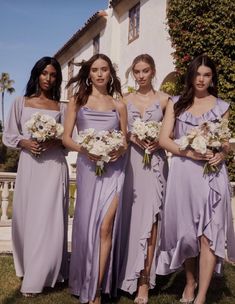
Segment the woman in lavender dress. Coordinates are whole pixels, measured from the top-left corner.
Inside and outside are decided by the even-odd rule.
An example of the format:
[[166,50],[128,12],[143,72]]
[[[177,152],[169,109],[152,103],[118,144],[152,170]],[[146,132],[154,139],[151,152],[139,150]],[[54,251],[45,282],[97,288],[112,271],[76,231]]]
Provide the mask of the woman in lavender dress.
[[[129,94],[125,97],[128,111],[128,125],[131,145],[130,148],[129,160],[127,164],[124,187],[122,211],[121,247],[122,255],[120,269],[119,288],[132,294],[137,291],[137,295],[134,302],[144,304],[148,302],[148,289],[155,287],[156,255],[157,247],[156,242],[161,210],[163,204],[167,174],[168,170],[167,159],[164,150],[160,148],[158,142],[149,142],[144,140],[140,140],[132,133],[132,129],[135,119],[140,118],[145,122],[152,121],[161,121],[168,101],[168,95],[154,90],[152,84],[152,80],[155,75],[155,64],[153,58],[147,54],[143,54],[136,57],[133,61],[131,68],[132,73],[139,86],[138,90],[134,93]],[[151,154],[151,165],[147,166],[143,166],[143,154],[147,147]]]
[[[159,257],[157,273],[166,274],[174,271],[185,265],[186,283],[180,302],[201,304],[206,302],[206,294],[214,271],[221,273],[221,262],[225,257],[225,247],[229,258],[235,260],[235,241],[231,209],[231,200],[228,176],[224,162],[224,158],[229,149],[229,143],[224,144],[220,152],[213,153],[209,149],[205,155],[189,149],[181,151],[176,143],[171,138],[173,131],[175,139],[179,139],[191,129],[206,121],[214,122],[223,117],[228,118],[229,104],[217,97],[217,78],[215,65],[209,57],[204,54],[195,58],[189,66],[186,77],[185,88],[182,96],[172,99],[168,104],[160,137],[160,143],[164,148],[173,153],[168,179],[162,233],[161,253]],[[219,172],[203,175],[203,167],[206,162],[219,167]],[[198,282],[198,292],[194,301],[194,295]],[[196,273],[197,266],[200,271]]]
[[41,293],[45,286],[53,287],[58,280],[68,279],[67,250],[67,226],[68,194],[68,169],[61,140],[57,139],[49,140],[43,143],[39,143],[31,139],[30,135],[25,126],[26,121],[36,112],[49,115],[59,122],[63,122],[64,112],[63,108],[58,102],[60,98],[60,88],[62,77],[60,65],[53,57],[42,57],[33,68],[26,89],[25,97],[18,97],[13,104],[4,130],[3,139],[4,144],[9,147],[20,149],[20,156],[15,187],[13,202],[12,234],[14,262],[17,276],[22,278],[21,292],[28,297]]
[[110,59],[106,56],[98,53],[82,64],[78,74],[67,84],[70,85],[76,83],[79,88],[72,99],[69,103],[65,124],[65,130],[63,139],[64,145],[73,150],[79,152],[77,163],[77,181],[78,193],[73,224],[72,243],[72,250],[69,282],[71,293],[79,297],[79,300],[82,304],[88,302],[97,304],[101,302],[100,292],[110,293],[113,284],[112,280],[113,268],[114,244],[117,228],[119,224],[119,215],[121,192],[124,178],[123,167],[123,157],[119,158],[124,151],[123,147],[111,153],[111,162],[105,165],[105,173],[101,176],[95,176],[95,162],[100,159],[90,153],[72,140],[72,135],[75,123],[78,131],[84,130],[88,128],[93,128],[98,131],[103,130],[122,130],[123,134],[126,135],[126,106],[120,101],[116,100],[112,97],[114,93],[121,95],[121,87]]

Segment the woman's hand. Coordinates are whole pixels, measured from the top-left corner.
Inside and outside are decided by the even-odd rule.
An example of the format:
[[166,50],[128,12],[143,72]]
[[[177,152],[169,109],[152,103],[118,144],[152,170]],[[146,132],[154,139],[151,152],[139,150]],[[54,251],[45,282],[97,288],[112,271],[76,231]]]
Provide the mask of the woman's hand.
[[208,161],[211,166],[216,166],[223,162],[225,158],[225,156],[223,152],[217,152],[208,160],[210,161]]
[[123,146],[121,147],[117,150],[113,150],[110,154],[109,152],[109,156],[111,157],[110,161],[113,162],[115,161],[126,152],[127,147]]
[[27,150],[33,154],[36,155],[40,156],[41,152],[42,152],[42,148],[40,143],[39,143],[35,140],[27,139],[23,139],[19,141],[19,146],[24,149]]
[[51,139],[49,140],[44,141],[46,142],[42,142],[40,143],[41,151],[44,152],[52,148],[57,146],[58,147],[62,145],[62,141],[59,139]]
[[136,135],[132,134],[130,136],[130,141],[137,145],[138,146],[142,149],[144,150],[148,148],[149,144],[150,143],[144,140],[140,140]]
[[159,142],[157,141],[150,141],[148,145],[148,151],[152,154],[153,153],[160,148]]
[[210,150],[206,150],[208,151],[204,154],[200,153],[201,152],[197,152],[194,150],[185,150],[185,156],[190,158],[194,160],[200,160],[209,161],[213,156],[214,155],[212,151]]

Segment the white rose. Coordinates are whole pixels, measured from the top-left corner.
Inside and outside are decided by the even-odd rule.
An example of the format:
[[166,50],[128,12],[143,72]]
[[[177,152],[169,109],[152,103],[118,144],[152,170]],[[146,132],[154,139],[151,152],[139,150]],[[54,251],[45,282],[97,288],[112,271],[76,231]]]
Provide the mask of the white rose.
[[198,135],[200,136],[198,136],[194,138],[192,143],[191,146],[195,151],[201,153],[201,154],[205,154],[207,149],[207,143],[206,139],[202,136]]

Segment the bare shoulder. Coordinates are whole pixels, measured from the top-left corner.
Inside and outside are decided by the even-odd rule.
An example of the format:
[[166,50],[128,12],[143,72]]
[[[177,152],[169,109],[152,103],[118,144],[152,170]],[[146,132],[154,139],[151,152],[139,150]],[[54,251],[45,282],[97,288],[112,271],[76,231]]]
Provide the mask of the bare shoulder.
[[166,108],[167,105],[170,97],[170,95],[168,95],[168,94],[161,91],[158,91],[158,95],[160,104],[161,104],[162,108]]
[[128,104],[128,101],[131,93],[127,93],[123,94],[123,96],[120,100],[126,105]]
[[125,111],[126,107],[126,103],[124,99],[123,98],[121,99],[115,100],[115,104],[116,110],[120,112]]
[[70,98],[68,103],[67,108],[71,110],[72,111],[76,111],[80,108],[79,107],[74,96]]

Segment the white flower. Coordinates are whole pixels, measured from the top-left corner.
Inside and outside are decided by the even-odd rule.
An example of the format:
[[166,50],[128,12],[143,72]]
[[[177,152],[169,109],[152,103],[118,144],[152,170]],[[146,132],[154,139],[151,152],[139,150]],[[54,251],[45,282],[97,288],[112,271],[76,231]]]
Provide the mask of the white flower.
[[200,136],[195,137],[192,142],[191,146],[195,151],[200,153],[205,154],[207,149],[207,143],[206,139],[202,136],[198,135]]
[[61,135],[62,135],[64,131],[64,127],[60,124],[56,124],[56,129],[57,137],[61,137]]
[[189,144],[189,140],[187,136],[182,136],[182,137],[174,141],[179,145],[179,149],[181,150],[185,150],[188,146]]
[[40,112],[35,112],[32,116],[25,124],[25,126],[27,130],[30,134],[32,138],[36,139],[37,141],[42,142],[46,140],[48,140],[59,137],[62,135],[63,131],[63,126],[60,124],[55,122],[57,121],[52,117],[48,115],[39,113]]
[[80,131],[77,137],[77,143],[87,150],[91,154],[98,156],[101,158],[96,164],[97,168],[96,169],[96,175],[101,176],[104,171],[104,162],[108,163],[111,158],[109,155],[110,152],[116,149],[116,151],[119,147],[124,145],[124,138],[122,132],[114,130],[110,131],[102,130],[97,132],[91,128]]

